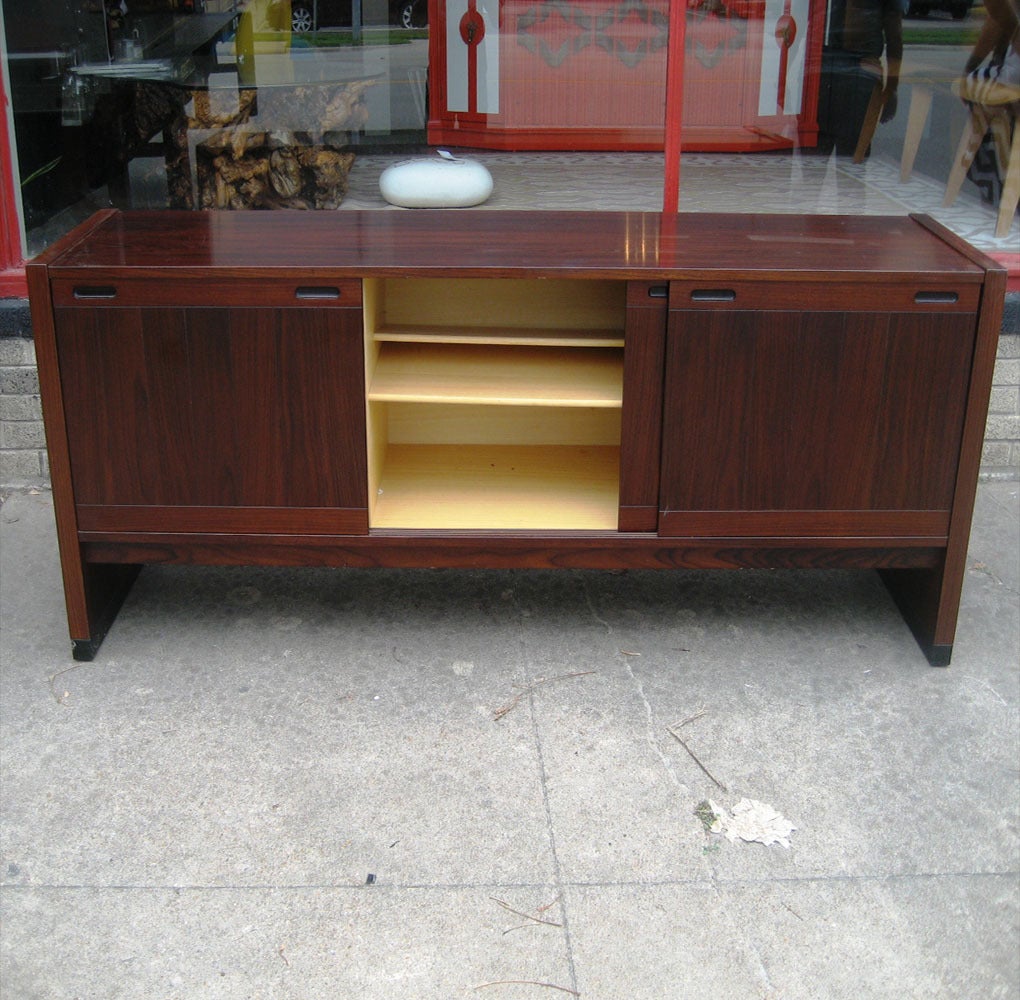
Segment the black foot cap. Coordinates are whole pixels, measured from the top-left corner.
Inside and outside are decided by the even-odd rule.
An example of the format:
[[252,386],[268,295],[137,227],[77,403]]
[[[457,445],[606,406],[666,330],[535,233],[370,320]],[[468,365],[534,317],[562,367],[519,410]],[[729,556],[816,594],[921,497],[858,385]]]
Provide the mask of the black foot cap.
[[950,665],[953,648],[953,644],[941,644],[937,645],[928,646],[924,651],[930,665],[934,667],[947,667]]
[[75,661],[90,662],[94,659],[100,647],[103,637],[87,639],[72,639],[72,656]]

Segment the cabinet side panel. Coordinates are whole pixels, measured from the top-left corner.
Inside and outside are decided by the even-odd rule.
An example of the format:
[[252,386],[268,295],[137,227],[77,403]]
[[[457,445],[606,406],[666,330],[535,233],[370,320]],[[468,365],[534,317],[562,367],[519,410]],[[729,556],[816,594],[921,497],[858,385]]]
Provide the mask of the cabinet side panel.
[[[988,272],[976,328],[976,342],[969,379],[966,416],[963,422],[960,462],[955,491],[947,548],[937,569],[928,571],[888,571],[883,574],[885,582],[922,646],[928,650],[930,659],[940,665],[948,664],[955,636],[961,592],[967,564],[967,554],[981,451],[1005,292],[1006,278],[1002,270]],[[973,249],[961,243],[960,250],[973,253]],[[958,238],[947,235],[958,244]]]
[[73,638],[87,637],[90,633],[87,584],[77,532],[65,406],[61,386],[56,324],[46,268],[42,263],[31,263],[25,268],[31,304],[33,329],[53,493],[57,533],[69,631]]

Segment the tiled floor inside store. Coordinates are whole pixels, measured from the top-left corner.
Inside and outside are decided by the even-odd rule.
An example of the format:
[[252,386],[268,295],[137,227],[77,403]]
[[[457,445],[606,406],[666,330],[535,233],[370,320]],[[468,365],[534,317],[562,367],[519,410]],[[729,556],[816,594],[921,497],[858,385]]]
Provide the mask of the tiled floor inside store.
[[[983,200],[975,184],[965,183],[953,206],[942,207],[946,183],[916,170],[906,182],[901,181],[899,159],[891,153],[878,152],[859,165],[846,158],[796,150],[773,153],[684,153],[681,159],[680,212],[743,212],[896,215],[924,212],[983,251],[1020,253],[1020,215],[1004,237],[995,237],[997,207]],[[662,153],[618,152],[500,152],[459,149],[458,154],[477,159],[486,165],[494,179],[494,193],[480,209],[508,209],[660,211],[662,207],[664,162]],[[349,178],[349,188],[339,210],[364,209],[398,210],[386,203],[379,191],[379,176],[388,165],[412,155],[432,155],[424,146],[416,153],[394,152],[367,145],[358,150]],[[133,160],[130,173],[132,208],[163,208],[167,203],[166,175],[160,158]],[[37,252],[56,236],[111,202],[103,188],[29,235],[30,253]]]

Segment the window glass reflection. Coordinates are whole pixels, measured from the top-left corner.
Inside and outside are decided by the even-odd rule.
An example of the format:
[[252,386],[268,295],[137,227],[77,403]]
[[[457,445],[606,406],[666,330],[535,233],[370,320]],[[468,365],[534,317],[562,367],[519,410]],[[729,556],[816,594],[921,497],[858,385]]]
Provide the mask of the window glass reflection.
[[678,114],[667,118],[666,68],[672,30],[669,0],[247,0],[44,0],[32,6],[3,0],[5,47],[21,198],[30,255],[96,208],[105,206],[221,210],[386,208],[377,184],[382,170],[397,159],[448,148],[486,163],[496,183],[486,208],[661,209],[666,129],[681,129],[680,211],[930,213],[984,249],[1017,252],[1016,194],[1020,184],[1015,122],[1020,102],[1017,0],[688,0],[684,10],[684,74]]

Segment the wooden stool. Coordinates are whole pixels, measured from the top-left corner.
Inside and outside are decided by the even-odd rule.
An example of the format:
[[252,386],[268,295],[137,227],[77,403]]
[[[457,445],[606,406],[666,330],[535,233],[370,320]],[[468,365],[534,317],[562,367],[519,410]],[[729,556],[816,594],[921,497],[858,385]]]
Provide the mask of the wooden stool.
[[931,86],[924,84],[912,84],[907,124],[904,140],[900,171],[900,182],[904,183],[910,179],[919,146],[932,104],[933,92]]
[[953,88],[967,103],[969,114],[947,183],[943,206],[948,207],[954,203],[985,134],[991,130],[1003,179],[1003,184],[995,233],[996,237],[1005,237],[1009,231],[1020,197],[1020,130],[1017,126],[1017,114],[1020,100],[994,105],[967,101],[966,87],[958,84]]

